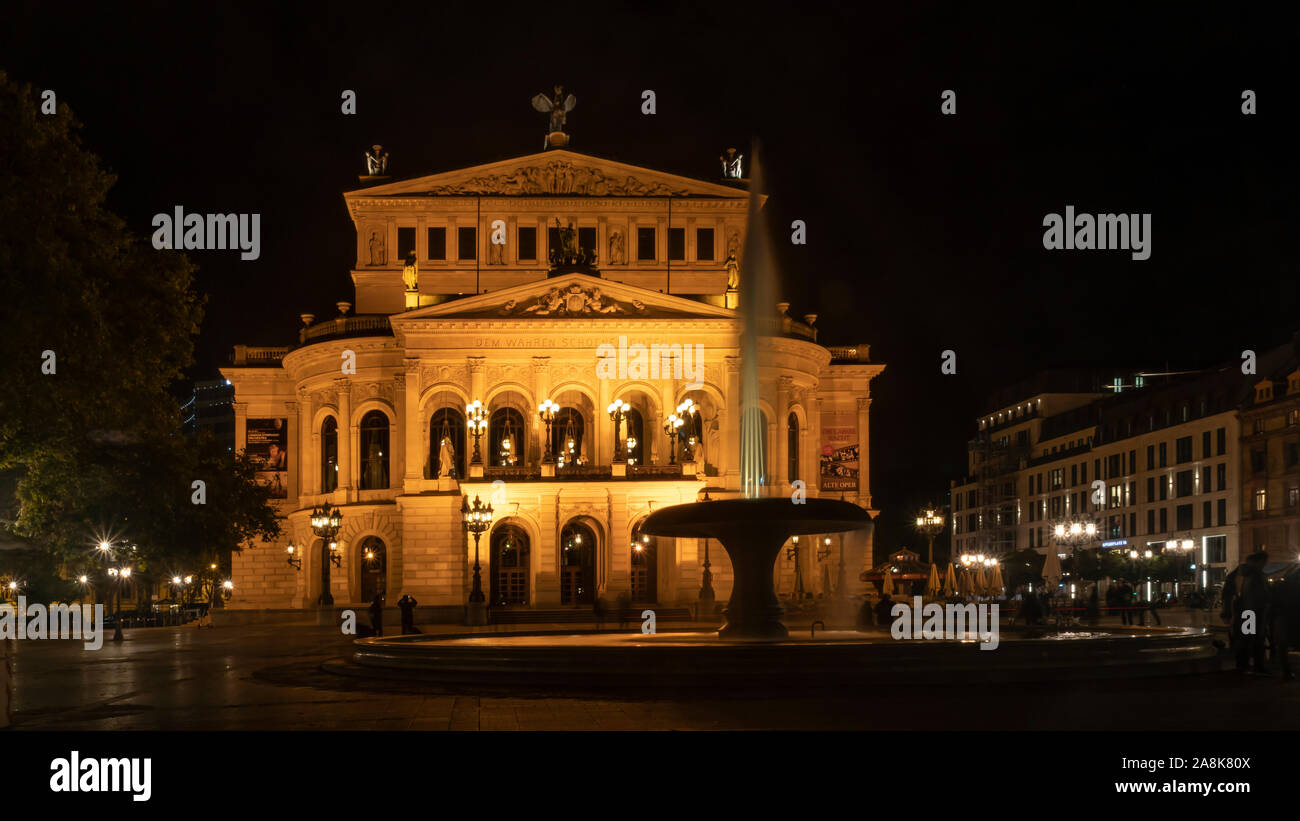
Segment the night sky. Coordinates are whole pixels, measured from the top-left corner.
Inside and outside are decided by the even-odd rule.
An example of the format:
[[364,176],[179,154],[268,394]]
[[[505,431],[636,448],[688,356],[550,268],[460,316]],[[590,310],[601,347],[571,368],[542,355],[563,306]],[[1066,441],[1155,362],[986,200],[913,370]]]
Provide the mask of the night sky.
[[[984,4],[894,16],[863,4],[784,4],[767,13],[720,5],[641,4],[634,10],[554,4],[480,4],[357,4],[286,11],[253,4],[216,11],[160,6],[146,13],[28,3],[10,9],[0,37],[0,67],[17,81],[53,89],[84,124],[83,139],[119,177],[109,204],[145,237],[157,212],[261,212],[262,256],[250,263],[229,252],[189,252],[209,300],[193,375],[210,378],[235,344],[291,344],[302,312],[332,317],[338,300],[352,300],[353,229],[340,194],[356,187],[366,147],[382,142],[397,178],[435,173],[539,151],[546,119],[529,107],[530,96],[562,82],[580,101],[568,120],[573,150],[712,180],[721,150],[762,140],[772,225],[793,316],[816,312],[823,343],[870,343],[873,360],[889,365],[873,386],[872,476],[875,505],[885,510],[876,548],[923,544],[901,526],[926,498],[943,501],[949,479],[965,473],[965,446],[990,393],[1044,367],[1073,365],[1204,366],[1283,342],[1296,328],[1298,223],[1295,109],[1300,105],[1295,28],[1289,21],[1169,7],[1140,20],[1130,6],[1089,4],[1070,18],[1048,10],[989,12]],[[1068,205],[1082,212],[1152,213],[1152,256],[1143,262],[1119,251],[1046,251],[1042,219]],[[806,220],[809,243],[795,248],[787,242],[791,219]],[[358,92],[358,115],[339,113],[344,88]],[[957,352],[958,374],[940,375],[940,352]],[[657,92],[657,115],[639,113],[644,88]],[[957,92],[957,115],[939,114],[944,89]],[[1258,94],[1258,115],[1241,114],[1242,90]]]

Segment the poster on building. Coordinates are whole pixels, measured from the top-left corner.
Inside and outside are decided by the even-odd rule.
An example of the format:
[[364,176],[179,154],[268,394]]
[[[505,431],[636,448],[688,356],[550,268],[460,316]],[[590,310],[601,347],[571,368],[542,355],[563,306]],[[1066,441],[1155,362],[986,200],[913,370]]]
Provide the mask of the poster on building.
[[821,422],[820,491],[848,491],[857,492],[859,488],[859,447],[856,415],[853,411],[823,412]]
[[257,467],[256,480],[272,488],[272,498],[282,499],[288,496],[288,475],[287,418],[250,419],[246,422],[246,453]]

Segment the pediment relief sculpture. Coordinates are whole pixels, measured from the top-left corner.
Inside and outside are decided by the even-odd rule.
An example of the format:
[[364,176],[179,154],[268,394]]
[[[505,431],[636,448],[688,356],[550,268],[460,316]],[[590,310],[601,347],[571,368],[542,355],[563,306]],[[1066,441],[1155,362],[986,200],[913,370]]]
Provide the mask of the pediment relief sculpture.
[[498,310],[501,316],[518,316],[531,315],[538,316],[561,315],[567,316],[607,314],[625,314],[638,315],[647,313],[647,305],[637,298],[626,304],[604,296],[599,287],[584,288],[576,283],[564,289],[553,287],[545,294],[538,297],[530,304],[521,305],[520,300],[510,299]]
[[435,195],[516,194],[545,194],[599,196],[687,196],[690,192],[683,189],[675,189],[662,182],[643,181],[632,175],[610,178],[600,168],[577,165],[566,160],[556,160],[542,165],[522,167],[511,172],[474,177],[458,183],[431,187],[428,192]]

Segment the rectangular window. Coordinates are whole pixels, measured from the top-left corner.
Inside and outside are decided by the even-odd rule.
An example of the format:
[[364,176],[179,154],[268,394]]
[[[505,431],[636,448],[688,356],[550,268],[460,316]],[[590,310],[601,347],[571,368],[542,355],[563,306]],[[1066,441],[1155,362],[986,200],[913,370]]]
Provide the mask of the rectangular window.
[[1037,490],[1036,492],[1040,494],[1043,493],[1043,473],[1038,473],[1036,479],[1036,484]]
[[1223,563],[1227,561],[1226,552],[1226,536],[1212,536],[1205,539],[1205,547],[1206,561],[1209,563]]
[[1078,465],[1071,465],[1071,481],[1070,483],[1071,487],[1077,486],[1078,482]]
[[1080,464],[1080,477],[1081,483],[1086,484],[1088,483],[1088,467],[1086,461]]
[[1064,472],[1063,468],[1051,469],[1049,477],[1050,490],[1058,490],[1063,487],[1064,479]]
[[1176,447],[1176,460],[1178,464],[1192,461],[1193,457],[1193,441],[1191,436],[1187,436],[1178,438],[1175,443]]
[[1217,526],[1226,526],[1226,499],[1218,499],[1216,505],[1216,510]]
[[1167,443],[1163,442],[1159,444],[1159,467],[1163,468],[1167,466]]
[[1136,489],[1136,481],[1131,481],[1128,485],[1128,492],[1125,499],[1125,506],[1130,506],[1138,504]]
[[1176,512],[1176,528],[1179,530],[1189,530],[1193,528],[1193,504],[1177,505]]
[[651,227],[637,227],[637,259],[640,261],[653,261],[656,257],[656,249],[655,228]]
[[1251,468],[1253,473],[1262,473],[1266,472],[1266,452],[1262,449],[1253,449],[1251,453]]
[[1131,536],[1136,535],[1136,513],[1129,513],[1128,530],[1128,535]]
[[537,260],[537,227],[519,227],[517,230],[517,247],[519,260],[533,261]]
[[1101,460],[1096,458],[1094,461],[1094,472],[1097,480],[1103,479],[1102,473]]
[[1265,489],[1259,489],[1254,492],[1254,510],[1257,512],[1267,512],[1267,495]]
[[1110,491],[1109,508],[1115,508],[1123,506],[1123,484],[1112,484],[1109,489]]
[[1211,434],[1208,430],[1203,432],[1202,437],[1202,459],[1211,458]]
[[714,260],[714,229],[710,228],[696,228],[696,257],[698,261],[710,261]]
[[398,227],[397,231],[398,237],[398,261],[404,263],[409,257],[415,253],[416,241],[416,227]]
[[1108,477],[1113,478],[1122,474],[1121,459],[1121,454],[1115,454],[1108,457]]
[[1164,533],[1168,531],[1168,508],[1161,508],[1159,511],[1159,532]]
[[1127,473],[1137,473],[1137,467],[1136,450],[1129,450],[1128,469]]
[[1155,450],[1154,445],[1147,445],[1147,470],[1151,470],[1155,469]]
[[1300,463],[1300,443],[1290,442],[1284,444],[1284,460],[1286,468],[1291,468]]
[[1155,527],[1155,509],[1149,509],[1147,512],[1147,535],[1152,534],[1156,532]]
[[1287,489],[1287,495],[1286,502],[1288,510],[1294,511],[1300,503],[1300,487],[1292,486]]
[[1147,477],[1146,498],[1146,502],[1149,503],[1155,501],[1156,492],[1155,487],[1156,477]]
[[1226,485],[1226,463],[1221,463],[1216,466],[1216,487],[1219,491],[1225,489]]
[[1226,428],[1221,427],[1216,430],[1217,444],[1217,455],[1224,455],[1226,452]]
[[579,227],[577,237],[579,249],[590,257],[597,251],[597,229],[594,227]]
[[1212,526],[1212,505],[1210,501],[1207,500],[1203,502],[1202,509],[1202,527],[1207,528]]
[[431,227],[427,229],[427,260],[446,260],[446,235],[447,231],[446,227]]
[[476,227],[458,227],[457,231],[458,237],[458,260],[475,260],[477,257],[477,231]]
[[1176,491],[1176,495],[1180,498],[1193,495],[1194,474],[1193,470],[1179,471],[1175,476]]
[[1162,501],[1167,500],[1170,481],[1167,476],[1161,476],[1157,478],[1159,489],[1159,500]]
[[670,228],[668,230],[668,259],[671,261],[684,261],[686,257],[686,237],[684,228]]

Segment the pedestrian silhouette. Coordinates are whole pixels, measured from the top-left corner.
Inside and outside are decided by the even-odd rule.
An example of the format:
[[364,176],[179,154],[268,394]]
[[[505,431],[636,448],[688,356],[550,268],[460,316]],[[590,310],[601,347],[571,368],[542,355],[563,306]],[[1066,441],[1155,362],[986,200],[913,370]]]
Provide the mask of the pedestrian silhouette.
[[384,602],[384,597],[382,593],[377,593],[371,603],[369,608],[372,627],[376,636],[383,636],[382,626]]
[[416,633],[420,632],[414,625],[414,612],[418,602],[409,593],[403,595],[397,603],[400,611],[401,629],[401,634]]

